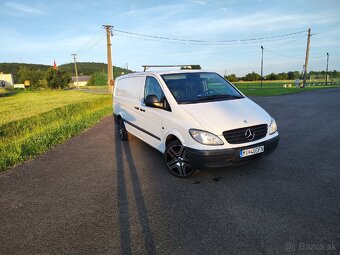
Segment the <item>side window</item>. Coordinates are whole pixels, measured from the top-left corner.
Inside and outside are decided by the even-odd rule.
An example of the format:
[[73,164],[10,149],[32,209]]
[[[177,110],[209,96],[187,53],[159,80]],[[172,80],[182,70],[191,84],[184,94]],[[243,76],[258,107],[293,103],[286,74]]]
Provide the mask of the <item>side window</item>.
[[144,99],[149,95],[153,95],[157,96],[157,97],[160,102],[163,101],[164,97],[164,94],[161,87],[160,86],[157,80],[153,77],[147,76],[146,79],[146,81],[144,93]]

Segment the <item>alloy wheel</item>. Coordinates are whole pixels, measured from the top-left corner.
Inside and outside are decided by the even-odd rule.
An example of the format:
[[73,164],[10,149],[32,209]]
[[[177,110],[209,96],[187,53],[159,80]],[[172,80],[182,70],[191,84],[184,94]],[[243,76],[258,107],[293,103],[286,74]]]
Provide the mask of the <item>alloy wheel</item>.
[[187,177],[191,175],[194,171],[191,167],[187,154],[185,147],[183,145],[176,141],[175,143],[171,143],[167,148],[165,157],[166,159],[166,164],[168,168],[169,171],[173,174],[179,177]]

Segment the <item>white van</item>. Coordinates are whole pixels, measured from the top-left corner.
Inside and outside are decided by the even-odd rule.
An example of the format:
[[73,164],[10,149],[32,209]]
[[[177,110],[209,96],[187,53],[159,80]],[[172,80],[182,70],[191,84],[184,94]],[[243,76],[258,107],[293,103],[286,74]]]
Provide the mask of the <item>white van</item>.
[[277,147],[279,140],[276,122],[266,111],[249,99],[230,83],[216,73],[210,72],[187,70],[175,71],[134,73],[121,76],[116,79],[113,97],[113,105],[114,115],[120,139],[127,140],[127,132],[132,134],[163,153],[166,165],[169,171],[177,177],[187,177],[191,175],[197,170],[220,167],[253,159],[272,153]]

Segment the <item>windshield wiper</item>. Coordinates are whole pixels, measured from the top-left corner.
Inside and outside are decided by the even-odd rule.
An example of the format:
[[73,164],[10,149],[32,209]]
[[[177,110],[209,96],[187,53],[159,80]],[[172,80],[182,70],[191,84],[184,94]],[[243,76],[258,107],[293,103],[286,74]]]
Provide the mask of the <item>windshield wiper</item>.
[[222,94],[214,94],[216,95],[212,95],[200,96],[198,97],[199,101],[203,100],[218,99],[224,99],[222,98],[229,99],[237,99],[242,98],[244,97],[234,95]]

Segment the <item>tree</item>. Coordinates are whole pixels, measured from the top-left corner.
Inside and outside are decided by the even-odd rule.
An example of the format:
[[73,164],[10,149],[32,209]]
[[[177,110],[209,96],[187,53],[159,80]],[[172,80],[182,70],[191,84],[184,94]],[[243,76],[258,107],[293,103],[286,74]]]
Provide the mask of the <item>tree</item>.
[[340,77],[340,72],[337,72],[335,69],[332,73],[332,77],[335,78],[336,78]]
[[94,86],[95,85],[106,85],[107,83],[108,77],[106,73],[102,72],[99,72],[92,74],[90,80],[88,81],[88,85]]
[[277,78],[275,73],[270,73],[272,74],[267,75],[266,78],[268,80],[276,80]]
[[19,69],[17,74],[19,83],[24,83],[27,79],[30,83],[30,88],[32,89],[36,89],[43,86],[43,81],[45,77],[45,72],[39,69],[35,70],[32,69],[27,66],[19,66]]
[[244,80],[249,81],[255,81],[260,80],[261,76],[257,73],[255,73],[254,71],[251,73],[246,74],[246,77],[245,75]]
[[54,89],[60,89],[67,88],[69,85],[70,80],[71,82],[71,78],[70,74],[64,71],[59,71],[52,68],[49,68],[47,72],[46,79],[47,83],[49,88]]
[[23,83],[19,81],[19,69],[25,67],[30,70],[33,71],[38,71],[43,72],[47,71],[47,70],[49,66],[45,65],[34,64],[16,63],[0,63],[0,72],[11,74],[13,75],[14,83]]
[[283,73],[278,73],[277,76],[277,80],[287,80],[288,78],[288,77],[287,73],[281,72]]
[[286,74],[288,75],[288,79],[291,80],[295,79],[295,75],[294,72],[290,71]]
[[232,82],[237,82],[239,80],[235,74],[229,74],[231,75],[226,75],[224,78],[229,81]]
[[191,65],[190,67],[192,68],[185,67],[187,66],[183,66],[182,65],[181,70],[191,69],[192,70],[201,70],[202,69],[200,65]]
[[288,80],[292,80],[297,79],[300,77],[300,73],[297,71],[290,71],[286,74],[288,75]]

